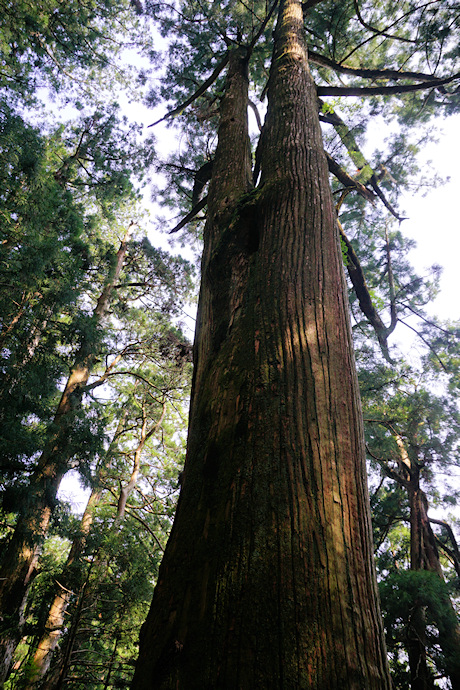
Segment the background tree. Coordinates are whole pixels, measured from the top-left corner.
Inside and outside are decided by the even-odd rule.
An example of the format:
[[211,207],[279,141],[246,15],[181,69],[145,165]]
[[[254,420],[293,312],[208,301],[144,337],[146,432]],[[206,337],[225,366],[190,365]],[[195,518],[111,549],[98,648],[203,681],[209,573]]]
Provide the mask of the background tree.
[[[99,378],[110,376],[126,352],[123,346],[101,373],[97,367],[123,337],[117,334],[116,311],[127,311],[127,299],[162,310],[162,319],[178,314],[179,301],[190,289],[188,265],[152,248],[147,240],[130,241],[128,235],[138,223],[137,190],[154,156],[151,137],[146,148],[139,142],[139,128],[118,115],[117,104],[100,103],[104,91],[113,97],[125,82],[129,70],[117,68],[119,50],[130,42],[140,50],[148,49],[136,14],[130,4],[97,3],[93,6],[65,7],[53,2],[36,7],[24,1],[14,12],[6,7],[1,47],[4,60],[0,97],[2,120],[2,150],[5,164],[2,195],[1,308],[2,381],[1,400],[4,498],[3,505],[8,524],[3,536],[1,565],[2,657],[0,677],[5,678],[22,629],[26,596],[57,499],[57,493],[62,476],[75,464],[89,476],[92,461],[104,450],[104,426],[108,423],[97,400],[85,390],[92,372]],[[40,98],[44,90],[62,106],[69,105],[70,118],[56,125]],[[30,124],[38,120],[37,112],[44,116],[40,126]],[[106,321],[112,310],[112,324]]]
[[[92,429],[89,425],[99,406],[97,401],[81,405],[92,369],[104,351],[109,360],[106,366],[88,388],[88,392],[92,397],[96,388],[104,383],[135,355],[145,361],[144,344],[154,337],[150,332],[148,340],[129,342],[134,333],[133,312],[126,307],[126,295],[135,290],[131,297],[137,302],[140,298],[138,289],[148,290],[150,307],[163,307],[162,320],[174,309],[180,292],[188,289],[187,277],[180,277],[184,264],[152,249],[147,243],[133,244],[131,250],[138,254],[144,254],[144,262],[134,263],[122,274],[123,260],[127,247],[126,237],[117,255],[113,273],[100,295],[94,312],[95,322],[92,329],[87,329],[81,344],[77,349],[77,358],[71,368],[71,373],[59,402],[44,450],[38,459],[36,467],[32,466],[30,477],[24,488],[27,502],[17,503],[15,509],[18,515],[14,533],[8,539],[4,554],[3,566],[4,614],[11,610],[10,626],[4,628],[3,639],[8,640],[6,630],[10,628],[13,639],[19,641],[19,632],[13,611],[20,611],[55,504],[60,481],[76,456],[83,473],[99,448],[89,436]],[[126,327],[125,341],[122,345],[120,333],[111,345],[105,333],[106,343],[100,342],[103,332],[100,328],[101,310],[107,310],[110,291],[114,290],[114,281],[122,278],[118,286],[118,310],[123,310]],[[170,330],[170,337],[186,351],[186,345]],[[141,283],[142,268],[148,270]],[[149,326],[154,328],[154,319],[149,318]],[[112,325],[119,331],[120,321]],[[110,357],[110,349],[115,349],[114,356]],[[119,373],[131,375],[130,371]],[[29,577],[24,577],[25,568]],[[99,422],[105,421],[100,415]],[[13,490],[17,498],[19,492]],[[9,622],[5,615],[4,623]]]
[[430,520],[428,510],[431,504],[448,506],[456,501],[456,490],[447,481],[450,471],[458,465],[458,408],[448,389],[441,395],[432,391],[435,386],[440,389],[440,380],[426,364],[420,372],[405,365],[397,369],[363,369],[362,387],[369,452],[380,479],[373,498],[379,567],[390,653],[398,676],[403,677],[406,665],[399,653],[401,646],[407,650],[412,688],[438,687],[434,679],[448,675],[452,687],[458,686],[458,621],[456,608],[458,593],[456,585],[456,541],[452,532],[447,532],[447,539],[439,539],[437,523]]
[[[168,531],[178,489],[177,475],[181,466],[182,448],[176,439],[185,421],[182,408],[188,389],[188,357],[170,358],[170,346],[164,355],[164,339],[153,345],[150,333],[149,340],[131,361],[130,371],[111,379],[111,385],[119,394],[109,396],[116,401],[111,415],[117,427],[112,442],[97,468],[94,486],[62,572],[57,574],[54,598],[45,625],[41,613],[49,598],[41,593],[37,600],[34,588],[28,609],[29,629],[29,661],[22,664],[21,675],[15,674],[11,678],[12,687],[34,687],[52,665],[44,687],[56,687],[78,681],[79,674],[89,673],[97,688],[109,671],[113,681],[118,672],[129,680],[139,624],[134,610],[144,611],[150,599],[152,583],[143,574],[158,562]],[[117,630],[117,651],[112,650],[113,628]],[[57,656],[51,658],[58,644]]]

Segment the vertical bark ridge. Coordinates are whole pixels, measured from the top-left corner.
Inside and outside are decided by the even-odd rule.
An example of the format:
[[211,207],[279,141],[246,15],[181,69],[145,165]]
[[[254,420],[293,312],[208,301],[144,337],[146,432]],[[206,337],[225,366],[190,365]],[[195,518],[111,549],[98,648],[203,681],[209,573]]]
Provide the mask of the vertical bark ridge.
[[[245,165],[234,166],[247,149],[247,101],[241,61],[230,59],[216,159],[211,185],[195,351],[197,358],[193,387],[185,477],[174,525],[161,568],[153,602],[141,638],[140,655],[133,686],[137,690],[221,690],[248,689],[388,690],[390,686],[373,569],[369,509],[365,479],[363,430],[335,217],[317,113],[316,92],[309,73],[304,43],[301,2],[286,0],[280,6],[269,90],[269,104],[261,149],[261,184],[251,193]],[[245,243],[246,233],[258,235],[256,246]],[[232,191],[225,186],[233,175]]]
[[[325,595],[332,619],[335,639],[344,639],[343,651],[348,668],[361,667],[359,673],[372,673],[372,668],[365,670],[365,660],[361,652],[363,639],[357,635],[375,624],[377,666],[385,662],[377,613],[371,623],[360,620],[357,595],[362,593],[377,605],[369,536],[369,520],[359,514],[368,515],[367,498],[363,480],[362,428],[359,418],[359,406],[353,405],[358,391],[344,391],[351,413],[344,416],[337,393],[340,388],[340,371],[353,372],[346,306],[342,292],[343,280],[338,259],[337,240],[332,229],[333,211],[326,185],[316,188],[325,178],[326,163],[322,149],[319,126],[311,117],[314,110],[308,102],[315,98],[314,88],[308,72],[302,34],[301,6],[299,2],[284,2],[275,36],[273,68],[270,78],[269,103],[262,153],[262,194],[265,187],[271,197],[282,197],[287,203],[276,211],[288,234],[285,238],[278,232],[278,241],[267,247],[267,255],[276,255],[285,243],[284,268],[294,282],[302,274],[306,279],[301,286],[280,285],[276,275],[264,275],[265,283],[274,282],[281,297],[278,313],[287,316],[286,331],[291,334],[291,347],[284,352],[294,372],[309,372],[310,380],[298,396],[310,409],[296,436],[310,435],[314,461],[305,467],[305,477],[317,476],[314,485],[323,492],[317,529],[321,530],[320,542],[335,545],[322,553],[329,575]],[[296,325],[291,318],[293,311],[298,314],[298,332],[306,335],[302,348],[306,356],[302,361],[294,334]],[[350,538],[352,526],[361,548],[353,550]],[[284,103],[300,101],[306,105],[297,109],[284,108]],[[351,438],[343,438],[349,428],[357,435],[350,453]],[[305,415],[298,409],[289,418],[298,421]],[[271,234],[262,230],[263,242],[270,243]],[[263,224],[270,229],[278,219],[273,217]],[[358,573],[374,584],[362,586]],[[348,457],[338,448],[343,441],[347,447]],[[308,296],[294,307],[296,297],[303,294]],[[358,466],[358,482],[354,483],[355,462]],[[300,241],[292,234],[302,232],[306,233]],[[347,500],[348,495],[354,499],[354,506]],[[309,269],[315,283],[305,273]],[[297,439],[296,449],[303,446]]]

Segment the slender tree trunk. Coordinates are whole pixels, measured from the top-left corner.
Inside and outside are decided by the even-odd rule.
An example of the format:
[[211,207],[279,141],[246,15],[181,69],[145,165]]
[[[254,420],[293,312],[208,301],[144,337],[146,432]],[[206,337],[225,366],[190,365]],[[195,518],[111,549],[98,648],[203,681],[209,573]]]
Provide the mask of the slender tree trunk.
[[[78,352],[56,411],[48,440],[30,480],[27,504],[21,506],[15,530],[3,555],[0,570],[0,685],[4,682],[9,670],[13,654],[21,635],[20,611],[24,606],[28,588],[38,560],[41,544],[47,532],[60,483],[68,468],[72,453],[67,437],[73,421],[74,412],[79,407],[82,390],[87,383],[98,353],[98,344],[91,340],[84,340]],[[94,309],[94,320],[98,324],[106,314],[114,287],[122,268],[132,229],[130,225],[117,253],[115,265]]]
[[[441,565],[435,537],[428,518],[428,502],[425,494],[419,485],[419,471],[415,470],[413,474],[409,491],[411,534],[411,570],[427,570],[436,574],[445,586],[444,576]],[[436,615],[439,610],[438,606],[434,607],[432,611],[438,630],[438,641],[444,655],[446,672],[451,682],[452,690],[460,690],[460,628],[455,610],[446,587],[442,587],[441,592],[443,616]],[[415,633],[411,636],[408,653],[410,664],[412,683],[412,690],[422,690],[433,687],[432,681],[427,680],[424,686],[420,679],[424,677],[423,666],[426,658],[425,641],[425,615],[424,608],[417,601],[414,608],[412,626]],[[427,671],[426,678],[430,676]]]
[[[69,604],[72,592],[65,588],[61,587],[50,609],[44,633],[40,640],[33,659],[33,669],[23,690],[32,690],[46,674],[51,664],[52,656],[61,635],[64,621],[64,616]],[[137,484],[143,450],[147,441],[158,429],[163,421],[166,410],[166,404],[164,404],[160,417],[149,430],[147,426],[147,417],[145,404],[142,409],[143,415],[139,441],[134,451],[132,471],[128,482],[121,486],[116,515],[111,529],[115,529],[124,518],[127,500]],[[91,495],[81,521],[80,536],[73,542],[62,578],[64,582],[72,582],[69,576],[73,563],[79,558],[92,523],[94,508],[100,498],[101,490],[94,490]],[[81,589],[83,582],[72,583],[73,589]],[[124,419],[119,424],[114,438],[118,438]],[[50,682],[62,674],[53,671]]]
[[128,498],[136,486],[140,469],[141,458],[145,445],[148,440],[158,429],[162,424],[166,411],[166,403],[163,403],[162,413],[156,423],[149,429],[147,427],[146,403],[142,404],[142,420],[141,431],[139,441],[134,453],[132,470],[129,481],[120,489],[120,494],[117,506],[117,511],[113,526],[114,529],[124,517]]
[[117,648],[121,638],[121,630],[116,633],[115,641],[114,646],[109,663],[109,666],[107,674],[104,685],[104,690],[106,690],[111,687],[110,683],[116,656]]
[[[426,615],[425,611],[426,607],[421,599],[417,599],[414,603],[408,628],[407,641],[407,648],[411,680],[411,690],[427,690],[434,687],[433,680],[427,664]],[[425,531],[422,524],[420,506],[422,492],[419,490],[418,473],[416,478],[412,476],[409,485],[409,492],[411,536],[411,570],[425,570],[425,559],[428,554],[424,544]],[[416,479],[417,488],[412,487]]]
[[[44,632],[39,641],[33,659],[32,670],[24,686],[24,690],[31,690],[44,677],[48,670],[55,650],[61,636],[65,617],[73,592],[58,581],[58,590],[50,608]],[[102,493],[101,489],[94,489],[91,494],[80,523],[80,534],[73,542],[61,577],[62,581],[71,586],[71,572],[75,563],[79,561],[82,552],[93,521],[94,510],[98,503]],[[77,583],[76,589],[80,589],[81,584]]]
[[24,685],[24,690],[29,690],[44,677],[48,670],[55,650],[61,636],[66,612],[69,605],[72,593],[68,588],[80,591],[84,584],[85,573],[80,570],[74,572],[74,566],[79,563],[85,544],[93,523],[94,512],[102,494],[102,486],[119,436],[124,426],[127,414],[126,409],[119,419],[113,439],[97,472],[97,485],[90,495],[80,523],[80,533],[73,542],[64,568],[57,583],[58,589],[50,609],[44,631],[38,643],[33,659],[32,671]]
[[390,687],[373,561],[361,410],[353,359],[347,303],[336,224],[318,118],[316,91],[308,69],[303,33],[302,6],[298,0],[284,0],[280,8],[269,88],[269,106],[261,144],[262,178],[258,189],[252,192],[247,127],[247,80],[245,55],[235,51],[230,58],[226,90],[221,107],[221,123],[208,201],[187,458],[177,514],[160,571],[152,607],[141,635],[140,655],[132,688],[136,690],[202,690],[271,688],[347,690]]
[[75,647],[76,639],[82,616],[84,604],[86,603],[87,593],[93,568],[95,564],[99,564],[97,558],[99,554],[96,554],[88,569],[84,583],[83,583],[79,593],[75,612],[73,616],[70,630],[62,656],[58,664],[54,665],[51,671],[45,679],[41,686],[41,690],[60,690],[64,686],[65,680],[71,664],[71,658]]
[[[400,465],[405,476],[398,482],[407,491],[410,509],[410,569],[416,571],[426,570],[436,574],[441,582],[442,616],[436,615],[439,610],[438,605],[431,607],[438,629],[438,641],[444,655],[446,672],[450,679],[453,690],[460,690],[460,628],[455,610],[446,587],[435,538],[428,515],[428,500],[420,485],[420,469],[418,463],[411,460],[403,438],[391,425],[390,428],[400,452]],[[426,639],[426,610],[427,606],[423,591],[415,599],[408,631],[407,644],[412,690],[427,690],[434,687],[434,682],[427,664]]]

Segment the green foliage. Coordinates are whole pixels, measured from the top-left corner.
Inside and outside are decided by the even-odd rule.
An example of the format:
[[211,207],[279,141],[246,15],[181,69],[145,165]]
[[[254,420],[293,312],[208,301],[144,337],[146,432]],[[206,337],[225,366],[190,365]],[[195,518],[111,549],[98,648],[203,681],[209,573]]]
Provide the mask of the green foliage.
[[45,87],[69,101],[71,97],[98,100],[100,96],[96,89],[116,89],[117,82],[121,85],[130,73],[117,58],[124,43],[130,41],[141,50],[152,48],[146,45],[139,20],[128,1],[124,0],[115,4],[109,0],[74,0],[64,3],[53,0],[42,0],[35,2],[28,0],[20,0],[12,4],[6,0],[0,4],[2,27],[0,38],[0,53],[2,61],[2,70],[0,78],[0,93],[8,96],[9,101],[16,100],[35,106],[39,97],[39,89]]
[[[165,352],[162,337],[156,345],[153,340],[143,345],[142,367],[132,352],[129,374],[113,381],[116,392],[106,404],[111,411],[113,422],[112,441],[95,469],[92,482],[102,495],[94,507],[92,528],[84,540],[79,558],[58,574],[56,564],[52,568],[44,561],[43,571],[29,597],[27,614],[30,633],[42,630],[44,622],[42,617],[56,592],[56,587],[45,588],[52,576],[73,592],[67,616],[71,624],[65,628],[53,662],[56,668],[68,645],[72,645],[69,664],[65,671],[69,687],[77,687],[84,681],[91,688],[103,688],[109,673],[112,686],[127,687],[132,674],[140,625],[145,617],[152,596],[154,580],[171,525],[179,490],[178,475],[183,465],[186,417],[183,409],[189,392],[189,364],[173,355],[178,336],[173,330],[167,340],[169,349]],[[132,473],[135,454],[141,440],[144,421],[147,429],[155,430],[142,450],[139,476],[135,488],[130,494],[123,518],[116,514],[120,487],[126,486]],[[12,679],[13,687],[20,687],[30,668],[31,655]],[[74,541],[81,538],[80,528],[74,522],[68,524],[65,535]],[[53,543],[61,547],[69,542],[53,538]],[[21,650],[24,655],[35,650],[32,637],[31,648]],[[55,526],[62,535],[63,524],[61,518]]]
[[422,607],[426,614],[428,655],[432,666],[442,674],[446,673],[444,655],[439,649],[437,636],[434,632],[439,629],[452,635],[457,622],[455,615],[450,604],[448,591],[445,584],[437,574],[429,571],[397,570],[391,573],[380,582],[379,586],[385,626],[387,633],[387,643],[393,664],[399,678],[397,687],[405,688],[404,679],[407,683],[408,673],[404,672],[403,651],[410,633],[411,621],[416,607]]
[[65,363],[57,352],[61,339],[60,327],[53,316],[64,308],[68,320],[72,322],[81,289],[77,287],[81,276],[87,269],[88,240],[82,210],[69,192],[61,187],[50,173],[45,138],[8,109],[2,112],[2,138],[4,161],[2,187],[0,270],[1,365],[3,377],[0,391],[2,423],[1,452],[8,464],[25,454],[33,456],[44,431],[38,420],[48,417],[54,404],[57,383],[65,371]]
[[[59,441],[50,461],[65,469],[76,468],[88,487],[102,481],[106,516],[95,523],[108,531],[115,515],[112,504],[121,482],[127,482],[140,419],[147,408],[153,425],[164,415],[156,450],[148,450],[165,464],[165,480],[158,479],[159,498],[149,483],[149,463],[143,460],[141,491],[152,496],[134,507],[131,526],[102,539],[99,531],[89,534],[85,548],[68,572],[62,558],[71,540],[82,538],[72,519],[52,491],[46,498],[54,518],[28,599],[24,631],[27,641],[18,652],[23,661],[21,673],[9,682],[19,688],[33,668],[32,653],[41,634],[59,577],[65,578],[72,595],[72,619],[77,627],[82,588],[93,589],[95,598],[114,596],[112,606],[95,607],[90,624],[95,632],[94,646],[104,655],[112,642],[96,640],[105,629],[119,640],[118,654],[130,673],[140,622],[151,595],[152,582],[139,574],[159,565],[158,544],[163,545],[170,526],[177,490],[176,456],[181,459],[183,441],[178,439],[189,383],[190,348],[178,325],[184,303],[193,288],[192,268],[185,260],[153,247],[144,235],[145,215],[139,209],[139,188],[146,183],[155,155],[152,136],[141,139],[141,129],[122,115],[113,100],[130,73],[121,61],[121,50],[151,50],[149,35],[129,2],[30,3],[26,1],[2,7],[0,98],[0,148],[2,155],[0,206],[0,401],[1,433],[0,437],[2,502],[0,536],[3,546],[14,541],[16,516],[32,510],[36,495],[30,489],[31,478],[37,476],[40,457],[56,430],[55,413],[69,372],[82,365],[88,366],[91,376],[86,385],[73,391]],[[108,454],[108,439],[117,425],[116,417],[128,408],[127,425],[118,439],[111,476],[98,474]],[[103,558],[105,571],[93,581],[88,573],[88,564]],[[127,229],[131,231],[121,271],[112,282]],[[147,514],[156,500],[161,502],[161,516]],[[136,80],[131,78],[129,99],[140,97],[141,91],[131,89]],[[139,526],[145,524],[146,538],[139,538]],[[106,293],[105,309],[98,310]]]
[[[376,561],[380,581],[381,599],[393,678],[396,688],[407,688],[410,676],[407,660],[407,648],[413,634],[412,623],[414,612],[422,607],[426,618],[426,642],[429,668],[440,677],[449,676],[449,659],[458,652],[449,648],[446,638],[455,639],[454,628],[458,625],[452,604],[458,602],[457,574],[453,568],[452,550],[455,546],[447,533],[442,536],[436,530],[436,541],[439,551],[438,563],[444,579],[413,551],[413,543],[421,539],[422,549],[428,549],[427,536],[419,537],[414,531],[425,518],[415,512],[417,504],[411,498],[415,492],[423,492],[430,504],[446,508],[457,501],[458,490],[450,475],[456,472],[460,437],[459,417],[455,397],[450,393],[447,376],[442,382],[428,360],[416,367],[402,361],[395,367],[376,365],[375,354],[363,358],[368,349],[364,348],[359,353],[358,360],[372,485],[376,487],[371,493]],[[401,443],[408,456],[402,457]]]

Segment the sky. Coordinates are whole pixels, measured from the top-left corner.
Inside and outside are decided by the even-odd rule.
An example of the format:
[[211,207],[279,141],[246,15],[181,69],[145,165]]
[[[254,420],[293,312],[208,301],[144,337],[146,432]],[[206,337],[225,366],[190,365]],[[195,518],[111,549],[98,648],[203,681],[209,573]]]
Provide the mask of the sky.
[[444,177],[450,177],[450,182],[430,191],[424,198],[420,195],[412,196],[406,195],[401,204],[408,218],[402,225],[401,232],[417,241],[417,249],[410,254],[416,269],[422,269],[435,263],[443,266],[443,274],[441,278],[441,293],[430,307],[430,312],[444,319],[460,320],[460,216],[458,208],[460,197],[460,171],[458,165],[460,154],[460,114],[439,122],[439,142],[428,144],[421,155],[422,160],[431,160],[434,170]]

